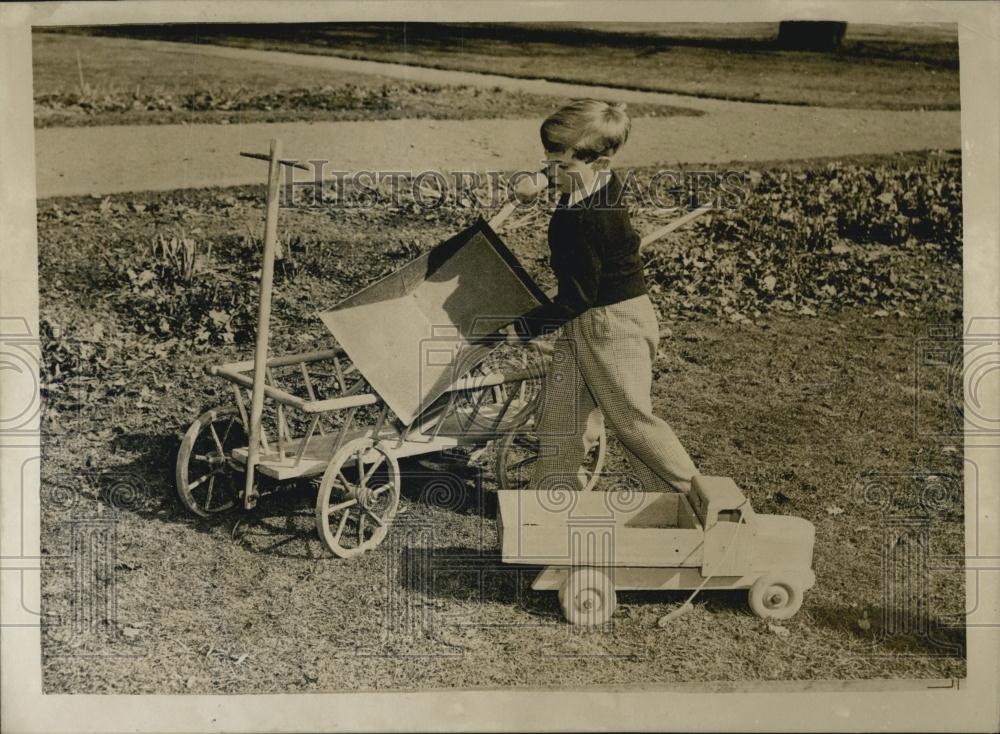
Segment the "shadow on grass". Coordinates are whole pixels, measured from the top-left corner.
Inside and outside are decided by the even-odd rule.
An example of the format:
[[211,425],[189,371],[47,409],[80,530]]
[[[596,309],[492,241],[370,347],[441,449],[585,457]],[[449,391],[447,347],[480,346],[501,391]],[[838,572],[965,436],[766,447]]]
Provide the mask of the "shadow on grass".
[[[175,490],[175,468],[180,440],[176,433],[126,433],[115,437],[111,442],[109,454],[121,452],[135,457],[128,462],[96,470],[98,499],[118,511],[135,514],[145,519],[153,519],[165,522],[186,524],[190,517],[181,505]],[[219,522],[218,517],[203,524],[213,526]]]
[[308,516],[312,519],[314,500],[307,482],[275,483],[262,476],[259,486],[262,495],[256,508],[248,512],[238,506],[207,517],[196,516],[183,506],[177,494],[175,480],[175,468],[181,440],[176,433],[126,433],[112,440],[111,451],[132,454],[132,460],[106,469],[95,469],[85,492],[92,490],[95,500],[119,512],[131,514],[144,519],[186,526],[198,532],[215,535],[222,533],[238,539],[240,528],[259,526],[269,535],[293,540],[301,536],[294,519],[302,514],[304,507],[308,506]]
[[[412,52],[448,50],[480,40],[516,44],[549,44],[570,48],[604,47],[642,50],[652,53],[678,47],[702,48],[731,53],[756,53],[789,51],[777,43],[777,22],[771,32],[753,36],[699,35],[659,32],[620,31],[559,24],[498,23],[425,23],[285,23],[277,25],[247,24],[179,24],[175,25],[95,27],[71,29],[101,35],[199,43],[224,43],[242,39],[300,45],[302,51],[327,52],[331,49],[345,51],[366,48],[404,48]],[[912,61],[947,68],[958,68],[957,40],[919,43],[887,39],[857,41],[848,37],[841,49],[831,55],[862,58]]]
[[491,518],[496,517],[497,505],[496,495],[488,490],[492,481],[481,468],[468,464],[465,456],[459,453],[440,452],[417,458],[412,458],[401,461],[400,468],[403,476],[401,496],[431,512],[443,512],[461,515],[475,515]]
[[807,613],[815,625],[827,628],[846,637],[851,637],[872,643],[872,656],[966,657],[966,636],[964,627],[951,626],[934,617],[923,616],[916,612],[896,612],[891,615],[885,614],[880,606],[870,607],[864,610],[844,605],[824,605],[810,607]]
[[401,549],[400,582],[406,591],[418,593],[431,599],[488,604],[500,604],[519,608],[532,614],[555,619],[561,616],[555,596],[532,591],[531,584],[540,569],[536,567],[517,566],[503,563],[497,548],[482,548],[451,546],[434,548],[420,547],[408,547]]
[[[535,591],[530,587],[543,566],[505,564],[497,549],[452,546],[440,548],[412,547],[404,548],[401,563],[401,583],[408,591],[417,592],[433,599],[512,606],[539,617],[563,619],[557,594],[551,591]],[[677,607],[686,600],[691,591],[680,591],[619,591],[617,597],[620,608],[637,605]],[[698,595],[697,602],[711,612],[744,611],[748,614],[745,590],[705,590]]]
[[[133,455],[132,461],[93,474],[96,499],[120,512],[129,513],[144,519],[183,525],[202,533],[229,538],[256,554],[298,559],[335,559],[318,537],[315,522],[315,503],[321,477],[277,482],[264,477],[259,478],[260,499],[254,510],[246,511],[239,506],[206,518],[195,516],[184,507],[177,496],[174,475],[180,439],[173,433],[129,433],[115,438],[112,449]],[[461,457],[437,457],[438,468],[429,468],[414,460],[402,460],[401,505],[413,507],[421,525],[446,526],[450,516],[493,518],[496,512],[496,496],[481,491],[481,470],[461,463]],[[407,521],[402,521],[403,526],[389,531],[406,533]]]

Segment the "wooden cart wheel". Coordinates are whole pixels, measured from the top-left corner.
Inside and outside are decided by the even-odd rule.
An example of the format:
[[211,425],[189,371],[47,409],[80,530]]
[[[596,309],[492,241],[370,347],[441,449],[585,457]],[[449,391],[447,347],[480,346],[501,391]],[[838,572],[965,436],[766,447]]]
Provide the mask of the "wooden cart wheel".
[[599,626],[610,620],[617,603],[615,588],[611,578],[602,570],[591,567],[582,567],[571,572],[560,591],[560,604],[566,620],[575,625],[590,626]]
[[[532,430],[526,430],[522,427],[517,427],[505,433],[499,441],[494,462],[494,468],[498,489],[521,489],[527,487],[530,480],[533,467],[539,456],[539,441],[536,433]],[[597,483],[604,466],[607,454],[607,436],[603,425],[600,433],[585,459],[583,466],[586,477],[585,491],[591,491]]]
[[795,615],[800,608],[803,600],[803,592],[800,584],[785,576],[773,574],[768,574],[758,579],[751,587],[748,594],[750,607],[757,616],[766,619],[783,620],[788,619]]
[[400,471],[396,457],[369,438],[359,438],[347,443],[335,454],[325,472],[318,492],[316,506],[316,524],[318,533],[328,548],[338,557],[347,558],[361,554],[378,546],[384,538],[398,507],[401,484]]
[[179,498],[188,510],[203,518],[229,510],[235,506],[242,491],[245,478],[244,466],[232,458],[232,449],[246,447],[249,441],[236,406],[225,406],[210,410],[202,415],[190,426],[181,443],[176,464],[176,487]]
[[[484,361],[475,365],[465,376],[474,380],[483,378],[490,374],[526,371],[536,376],[513,383],[506,383],[486,388],[459,391],[455,397],[455,408],[471,416],[468,431],[496,435],[500,429],[523,424],[536,414],[540,405],[544,367],[542,362],[521,349],[501,346],[493,351]],[[507,405],[500,425],[496,424],[491,414],[482,414],[476,405],[481,402],[498,406]]]

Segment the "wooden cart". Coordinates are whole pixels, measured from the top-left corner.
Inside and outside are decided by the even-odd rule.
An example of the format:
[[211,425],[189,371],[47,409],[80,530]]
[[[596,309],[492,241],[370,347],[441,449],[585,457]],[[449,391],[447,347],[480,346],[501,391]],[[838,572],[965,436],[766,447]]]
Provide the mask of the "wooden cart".
[[[207,367],[207,373],[232,383],[233,404],[207,411],[190,426],[182,442],[176,468],[177,493],[188,510],[204,517],[240,506],[252,508],[264,482],[271,488],[284,481],[322,476],[316,500],[316,524],[319,535],[336,556],[349,557],[373,548],[382,541],[397,510],[401,487],[399,459],[464,447],[479,447],[498,440],[507,474],[498,480],[502,486],[516,486],[520,470],[532,460],[531,451],[513,440],[531,429],[544,368],[538,362],[517,370],[492,372],[481,366],[451,386],[443,396],[409,425],[403,424],[374,392],[341,350],[331,350],[270,358],[267,362],[265,393],[267,407],[260,437],[260,452],[252,470],[259,476],[247,494],[244,477],[249,470],[249,403],[253,386],[251,361]],[[589,472],[597,477],[605,443],[603,438],[590,456]]]
[[[385,394],[381,396],[343,348],[271,357],[267,353],[278,206],[279,169],[283,165],[299,165],[282,159],[280,141],[272,140],[270,155],[244,154],[270,163],[255,359],[206,367],[207,374],[231,383],[233,403],[209,410],[192,423],[182,440],[176,466],[176,488],[183,505],[202,518],[239,507],[253,509],[261,492],[291,480],[321,476],[316,502],[316,529],[328,548],[339,557],[351,557],[376,547],[385,536],[399,505],[401,482],[399,458],[436,453],[454,448],[496,445],[494,468],[500,489],[523,488],[538,452],[538,439],[532,434],[545,368],[544,360],[522,349],[505,359],[495,356],[505,351],[485,349],[490,358],[474,360],[428,403],[393,410]],[[595,437],[585,463],[586,489],[593,487],[603,466],[607,444],[603,430]],[[643,239],[645,245],[705,212],[707,207],[680,218]],[[482,228],[490,235],[513,211],[511,203]],[[376,360],[367,362],[385,386],[385,366]]]

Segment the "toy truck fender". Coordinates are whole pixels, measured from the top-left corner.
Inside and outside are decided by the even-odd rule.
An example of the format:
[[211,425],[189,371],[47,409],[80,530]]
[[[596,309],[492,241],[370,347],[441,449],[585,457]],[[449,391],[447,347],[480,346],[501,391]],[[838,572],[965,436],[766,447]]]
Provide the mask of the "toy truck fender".
[[815,537],[815,528],[812,523],[804,519],[792,516],[758,514],[755,518],[757,531],[754,536],[753,548],[751,558],[751,569],[754,575],[777,574],[796,580],[804,591],[814,587],[815,577],[812,566]]

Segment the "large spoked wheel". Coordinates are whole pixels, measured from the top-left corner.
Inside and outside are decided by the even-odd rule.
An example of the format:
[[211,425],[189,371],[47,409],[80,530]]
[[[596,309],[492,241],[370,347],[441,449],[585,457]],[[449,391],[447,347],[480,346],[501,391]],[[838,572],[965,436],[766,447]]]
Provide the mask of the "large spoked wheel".
[[[528,486],[534,465],[538,461],[540,444],[537,434],[532,430],[527,431],[522,428],[514,428],[504,434],[499,441],[495,459],[494,468],[498,489],[521,489]],[[603,427],[590,449],[582,466],[584,473],[584,491],[592,490],[599,479],[606,460],[608,443],[605,429]]]
[[241,495],[245,478],[245,468],[231,456],[233,449],[248,446],[248,438],[236,407],[228,406],[207,411],[190,426],[181,443],[176,466],[176,489],[181,502],[189,511],[201,517],[207,517],[233,509]]
[[[525,424],[539,410],[544,366],[542,361],[525,352],[523,348],[501,346],[497,348],[482,362],[473,366],[465,376],[473,382],[495,375],[509,375],[515,373],[525,373],[530,375],[524,379],[481,388],[474,388],[456,393],[454,409],[466,417],[465,432],[482,436],[498,435],[503,429]],[[496,421],[502,410],[502,421]]]
[[582,567],[571,572],[559,592],[559,600],[565,619],[573,624],[584,626],[596,626],[604,624],[610,620],[617,604],[616,592],[612,579],[604,572],[594,567]]
[[758,579],[751,587],[748,594],[750,607],[755,614],[763,619],[784,620],[791,618],[799,611],[803,600],[803,593],[801,585],[792,579],[782,575],[768,574]]
[[368,437],[350,441],[338,451],[331,461],[323,477],[317,497],[316,510],[316,523],[318,534],[329,549],[338,557],[347,558],[359,555],[378,546],[384,538],[398,507],[401,484],[400,471],[396,458]]

